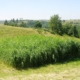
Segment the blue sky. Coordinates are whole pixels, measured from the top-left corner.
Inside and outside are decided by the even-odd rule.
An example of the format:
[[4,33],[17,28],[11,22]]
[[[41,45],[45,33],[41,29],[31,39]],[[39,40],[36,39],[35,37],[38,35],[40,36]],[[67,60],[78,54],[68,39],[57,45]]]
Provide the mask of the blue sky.
[[16,18],[21,19],[19,18],[28,19],[34,19],[32,20],[39,19],[50,19],[51,16],[55,14],[60,14],[58,15],[62,18],[60,19],[80,19],[80,0],[0,0],[0,20],[5,20],[5,19],[9,20],[13,18],[18,19]]

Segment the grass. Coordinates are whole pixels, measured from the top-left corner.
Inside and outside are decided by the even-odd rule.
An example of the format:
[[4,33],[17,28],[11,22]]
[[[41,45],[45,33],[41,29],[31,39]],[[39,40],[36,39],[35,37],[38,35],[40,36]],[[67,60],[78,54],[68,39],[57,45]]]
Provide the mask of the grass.
[[32,29],[33,28],[26,28],[28,29],[19,27],[6,26],[0,24],[0,38],[11,37],[24,35],[37,34],[39,33],[37,31]]
[[[10,37],[21,36],[21,35],[24,36],[22,35],[26,36],[30,35],[35,34],[39,35],[39,33],[37,29],[32,28],[28,28],[16,27],[8,26],[1,24],[0,25],[0,38]],[[42,35],[52,36],[52,34],[51,34],[48,32],[47,31],[45,35],[45,31],[40,32],[42,33]]]
[[[40,79],[45,80],[79,80],[80,78],[80,60],[72,61],[64,63],[65,64],[59,63],[55,63],[54,65],[50,64],[47,65],[47,64],[41,67],[35,68],[30,68],[22,70],[18,70],[11,66],[7,64],[3,63],[4,62],[0,60],[0,80],[42,80]],[[64,45],[65,41],[70,40],[75,41],[71,43],[73,45],[72,43],[76,43],[75,44],[75,46],[77,41],[78,41],[77,45],[78,44],[80,40],[79,39],[67,37],[67,40],[66,37],[62,37],[50,34],[51,33],[44,34],[43,31],[40,35],[37,31],[37,30],[29,28],[28,29],[24,28],[20,28],[8,26],[0,25],[0,44],[1,42],[0,48],[1,50],[0,51],[2,50],[4,54],[5,53],[8,53],[8,55],[10,51],[16,49],[21,49],[22,52],[24,52],[24,48],[23,50],[24,44],[27,45],[27,44],[30,45],[26,47],[30,47],[31,43],[28,41],[32,41],[31,40],[35,43],[36,43],[36,36],[35,39],[34,36],[32,34],[36,34],[37,38],[37,42],[38,40],[39,42],[38,48],[40,44],[40,49],[43,49],[44,49],[44,46],[47,45],[45,49],[49,49],[48,48],[48,45],[52,46],[50,44],[47,44],[46,42],[48,39],[48,43],[50,43],[51,40],[53,45],[53,41],[57,41],[57,47],[57,48],[63,46],[64,46],[65,51],[68,45],[69,48],[69,42],[66,47],[66,45]],[[33,36],[33,37],[29,38],[28,37],[28,40],[26,36],[30,37],[31,34]],[[26,39],[27,39],[28,43],[24,43],[26,42]],[[3,58],[5,62],[5,60],[8,58]],[[48,36],[53,36],[53,38],[51,37]],[[1,49],[1,45],[3,48]],[[59,43],[63,43],[64,44],[61,44]],[[36,51],[37,49],[37,48],[36,46]],[[40,50],[38,50],[38,51],[42,51]],[[59,46],[58,45],[59,44]]]
[[9,38],[1,39],[0,42],[0,58],[3,62],[15,67],[16,68],[21,68],[25,69],[23,68],[34,67],[38,67],[43,65],[52,63],[56,62],[60,62],[68,60],[72,60],[76,58],[80,58],[80,41],[74,38],[62,37],[47,37],[40,35],[42,36],[38,35],[34,35],[30,36],[20,36],[13,38]]
[[12,79],[17,80],[79,80],[80,78],[80,60],[76,60],[78,61],[67,62],[63,64],[62,63],[60,64],[56,64],[52,65],[52,64],[37,68],[33,69],[35,68],[30,68],[26,70],[27,69],[23,70],[17,70],[9,66],[6,66],[4,63],[0,64],[0,79],[3,80],[14,80]]

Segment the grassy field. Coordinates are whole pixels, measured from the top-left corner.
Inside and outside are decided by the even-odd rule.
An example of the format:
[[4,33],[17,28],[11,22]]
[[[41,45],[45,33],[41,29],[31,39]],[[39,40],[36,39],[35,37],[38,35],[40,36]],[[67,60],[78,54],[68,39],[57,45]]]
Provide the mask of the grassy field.
[[[22,62],[26,60],[24,59],[26,48],[30,53],[30,51],[35,53],[36,52],[37,57],[35,57],[35,56],[31,54],[33,53],[29,54],[31,56],[30,62],[32,58],[32,62],[38,61],[38,58],[40,58],[42,62],[43,61],[43,57],[42,58],[41,54],[46,57],[47,58],[44,58],[46,61],[47,59],[51,62],[53,60],[49,60],[49,57],[53,55],[52,54],[48,57],[45,56],[47,53],[47,55],[50,54],[50,51],[53,51],[52,48],[56,50],[55,51],[55,53],[58,49],[61,54],[63,50],[63,54],[64,53],[67,51],[71,53],[72,55],[72,50],[69,49],[73,49],[74,54],[75,53],[78,54],[77,51],[75,52],[75,49],[78,49],[80,44],[80,43],[79,39],[67,37],[62,37],[55,35],[53,35],[47,32],[48,33],[44,33],[43,30],[39,35],[39,32],[37,30],[29,28],[28,29],[24,28],[15,27],[0,25],[0,54],[1,52],[0,57],[0,80],[42,80],[40,79],[45,80],[79,80],[80,78],[80,60],[70,61],[72,62],[66,62],[62,64],[63,63],[48,64],[47,66],[47,64],[41,67],[34,68],[30,68],[19,70],[18,70],[12,66],[7,64],[6,65],[6,61],[12,63],[10,62],[13,58],[9,57],[16,52],[13,50],[17,49],[17,53],[21,53],[20,54],[18,58],[18,55],[16,55],[18,60],[20,60],[21,64],[23,64],[21,61],[22,58]],[[60,60],[64,58],[63,57],[61,58],[57,57],[56,59],[58,59],[59,58]],[[10,61],[9,61],[8,59],[10,59]],[[34,56],[33,58],[31,57]],[[55,46],[54,44],[55,42]],[[7,56],[6,54],[7,52]],[[5,57],[4,55],[5,53]],[[9,55],[10,53],[11,55]],[[24,53],[24,57],[23,55]],[[70,56],[69,54],[68,56]],[[40,57],[41,55],[41,59]],[[8,56],[9,58],[7,58]],[[31,62],[30,64],[32,64]],[[34,48],[36,49],[33,49]],[[38,54],[40,55],[37,55]],[[22,55],[22,57],[21,56]],[[21,57],[21,59],[20,58]]]
[[26,28],[28,29],[19,27],[6,26],[0,24],[0,38],[8,37],[12,37],[24,35],[37,34],[38,32],[37,31],[32,29],[33,28]]
[[63,64],[61,64],[47,65],[42,67],[36,68],[30,68],[26,70],[27,69],[23,70],[16,70],[15,68],[8,66],[1,62],[0,63],[0,80],[80,80],[80,60],[75,60],[77,61],[67,62]]
[[35,35],[35,34],[39,35],[42,34],[40,35],[51,36],[55,36],[49,33],[50,32],[43,31],[36,29],[32,28],[28,28],[16,27],[8,26],[1,24],[0,25],[0,38],[10,37],[8,38],[18,36],[22,36]]

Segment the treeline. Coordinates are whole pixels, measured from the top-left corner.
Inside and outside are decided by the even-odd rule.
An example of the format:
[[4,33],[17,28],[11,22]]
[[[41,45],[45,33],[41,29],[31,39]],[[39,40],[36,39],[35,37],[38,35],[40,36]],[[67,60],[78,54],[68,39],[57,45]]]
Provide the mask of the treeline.
[[47,28],[48,26],[48,21],[44,20],[39,20],[41,21],[35,20],[20,20],[16,19],[18,20],[13,19],[9,20],[10,21],[6,20],[4,21],[4,25],[7,25],[19,27],[26,27],[27,28],[32,27],[36,27],[34,26],[38,23],[42,25],[42,27],[43,27]]
[[79,32],[78,34],[77,26],[69,23],[62,24],[62,20],[61,19],[58,15],[55,15],[51,17],[49,23],[50,31],[55,34],[55,33],[60,35],[64,35],[65,34],[71,36],[73,36],[79,38]]
[[64,21],[64,25],[63,22],[59,16],[57,15],[55,15],[51,17],[49,21],[47,20],[39,20],[41,21],[33,20],[20,20],[16,19],[18,20],[13,19],[9,21],[5,20],[4,23],[4,25],[8,25],[12,26],[23,27],[30,28],[28,27],[37,28],[46,28],[46,30],[54,34],[65,35],[63,34],[67,35],[72,36],[79,38],[79,34],[78,31],[80,30],[77,30],[77,25],[71,24],[73,23],[65,22],[65,19]]

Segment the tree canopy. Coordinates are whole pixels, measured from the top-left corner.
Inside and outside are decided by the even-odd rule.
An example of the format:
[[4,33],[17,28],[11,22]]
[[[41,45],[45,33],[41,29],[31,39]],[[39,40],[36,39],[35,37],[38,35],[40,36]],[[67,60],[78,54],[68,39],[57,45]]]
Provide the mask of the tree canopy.
[[50,19],[50,23],[49,21],[50,28],[53,33],[62,34],[62,25],[60,17],[57,15],[52,16]]
[[34,27],[37,28],[41,28],[42,26],[42,25],[40,21],[36,21]]

